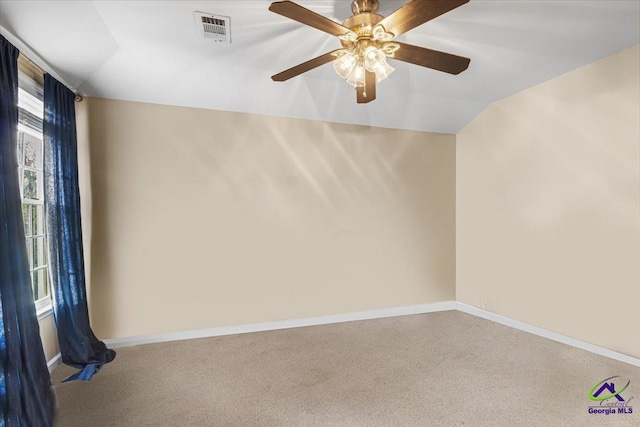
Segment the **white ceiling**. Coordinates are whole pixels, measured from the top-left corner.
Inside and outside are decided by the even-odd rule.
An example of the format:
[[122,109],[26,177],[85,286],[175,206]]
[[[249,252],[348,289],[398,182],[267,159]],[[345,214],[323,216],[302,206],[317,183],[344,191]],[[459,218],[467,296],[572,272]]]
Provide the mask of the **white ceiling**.
[[[70,85],[85,95],[108,98],[415,130],[457,133],[490,103],[634,45],[640,42],[640,1],[601,1],[475,0],[401,36],[399,40],[472,58],[469,70],[455,76],[395,61],[396,72],[378,87],[377,100],[367,105],[356,105],[354,90],[338,77],[329,64],[283,83],[272,82],[270,76],[340,46],[337,38],[267,11],[270,1],[20,1],[1,0],[0,5],[0,25],[23,42],[48,63]],[[193,14],[195,10],[230,16],[232,23],[232,44],[225,45],[198,38]],[[303,1],[297,3],[340,22],[350,16],[349,0]],[[386,16],[406,2],[396,0],[381,0],[380,13]]]

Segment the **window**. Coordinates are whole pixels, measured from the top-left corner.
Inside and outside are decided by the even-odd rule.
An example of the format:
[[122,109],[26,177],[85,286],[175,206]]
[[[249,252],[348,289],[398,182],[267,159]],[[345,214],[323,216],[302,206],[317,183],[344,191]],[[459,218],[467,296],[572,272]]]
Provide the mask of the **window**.
[[44,310],[51,305],[48,262],[44,210],[44,171],[43,119],[44,115],[42,76],[37,70],[22,57],[19,59],[19,86],[18,101],[19,113],[17,142],[18,164],[18,169],[21,185],[22,209],[28,258],[34,297],[38,311]]

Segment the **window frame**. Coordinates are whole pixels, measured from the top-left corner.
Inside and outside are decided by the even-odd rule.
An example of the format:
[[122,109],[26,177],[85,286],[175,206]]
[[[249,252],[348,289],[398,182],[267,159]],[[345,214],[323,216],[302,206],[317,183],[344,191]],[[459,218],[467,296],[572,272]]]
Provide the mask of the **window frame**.
[[[38,318],[42,318],[52,313],[52,294],[50,260],[48,250],[44,198],[44,134],[40,125],[38,130],[33,124],[29,125],[19,119],[17,134],[17,141],[18,169],[20,188],[21,205],[23,209],[23,221],[25,225],[25,242],[28,249],[28,259],[31,285]],[[19,70],[18,107],[38,119],[41,124],[44,119],[44,106],[43,99],[39,99],[43,94],[43,89],[41,84],[21,70]],[[27,143],[25,138],[29,138],[31,142],[39,144],[39,151],[40,159],[32,166],[25,164],[25,147]],[[25,186],[25,173],[30,171],[36,173],[36,198],[25,198],[24,192]],[[44,291],[46,295],[40,298],[36,299],[37,290],[35,284],[36,275],[43,270],[45,271],[46,287]],[[41,226],[36,226],[34,235],[34,227],[32,222],[34,218],[33,209],[36,209],[36,217],[41,213],[42,217],[37,219]],[[38,249],[38,254],[34,253],[34,248],[40,240],[43,247]],[[24,209],[27,205],[27,218],[24,218]],[[36,262],[37,258],[41,262]]]

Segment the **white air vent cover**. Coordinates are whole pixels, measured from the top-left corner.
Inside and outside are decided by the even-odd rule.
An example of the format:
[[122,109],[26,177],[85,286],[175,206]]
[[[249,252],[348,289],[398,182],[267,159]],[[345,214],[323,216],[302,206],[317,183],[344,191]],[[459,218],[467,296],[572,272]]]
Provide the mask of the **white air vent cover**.
[[215,15],[207,13],[195,11],[194,13],[196,21],[196,23],[200,38],[212,40],[216,42],[231,43],[230,17]]

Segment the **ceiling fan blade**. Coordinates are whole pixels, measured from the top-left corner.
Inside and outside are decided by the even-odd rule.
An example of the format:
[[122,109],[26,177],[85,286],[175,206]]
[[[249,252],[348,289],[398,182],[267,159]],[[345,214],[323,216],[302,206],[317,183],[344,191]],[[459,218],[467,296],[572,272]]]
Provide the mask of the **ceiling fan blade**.
[[416,46],[398,42],[394,42],[401,46],[389,59],[393,59],[425,67],[455,75],[459,74],[468,68],[471,59],[447,53]]
[[376,75],[372,72],[366,71],[365,78],[365,87],[356,87],[357,95],[357,103],[361,104],[370,102],[376,99]]
[[352,31],[338,23],[290,1],[279,1],[271,3],[269,10],[276,13],[301,23],[315,28],[335,36],[343,35]]
[[341,49],[338,49],[307,61],[296,66],[286,70],[271,77],[273,81],[282,82],[290,79],[294,77],[318,67],[334,60],[337,57],[333,54]]
[[383,26],[385,30],[397,36],[423,24],[470,1],[468,0],[412,0],[396,11],[378,23]]

